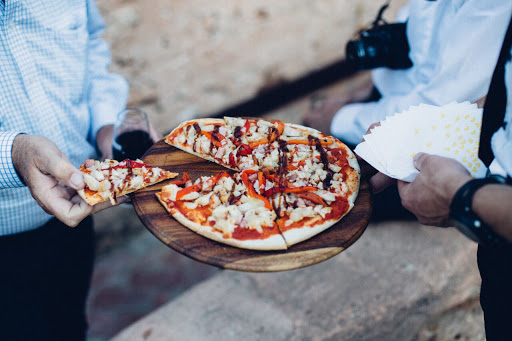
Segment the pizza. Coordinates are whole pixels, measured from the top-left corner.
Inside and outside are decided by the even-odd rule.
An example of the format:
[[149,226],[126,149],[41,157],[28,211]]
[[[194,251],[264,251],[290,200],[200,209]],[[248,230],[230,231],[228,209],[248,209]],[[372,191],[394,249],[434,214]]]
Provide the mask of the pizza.
[[195,232],[213,240],[238,247],[251,249],[266,250],[287,249],[276,222],[276,214],[268,199],[257,194],[253,186],[247,183],[247,173],[237,173],[233,175],[223,172],[210,177],[202,177],[192,182],[186,172],[182,181],[174,181],[163,187],[161,192],[156,193],[159,200],[175,219]]
[[153,167],[146,165],[142,160],[125,160],[120,162],[115,160],[107,159],[103,161],[93,160],[89,159],[78,169],[83,173],[84,177],[85,187],[77,192],[90,206],[110,200],[113,205],[117,202],[116,198],[157,183],[167,179],[176,177],[179,173],[172,173],[157,167]]
[[360,171],[356,158],[350,149],[337,139],[310,128],[299,125],[267,120],[226,117],[222,119],[200,119],[184,122],[165,138],[166,143],[235,171],[231,176],[226,172],[208,177],[202,177],[194,181],[186,174],[179,180],[163,187],[157,196],[162,205],[181,223],[201,235],[226,244],[249,249],[266,250],[286,249],[325,230],[343,218],[352,209],[359,190]]

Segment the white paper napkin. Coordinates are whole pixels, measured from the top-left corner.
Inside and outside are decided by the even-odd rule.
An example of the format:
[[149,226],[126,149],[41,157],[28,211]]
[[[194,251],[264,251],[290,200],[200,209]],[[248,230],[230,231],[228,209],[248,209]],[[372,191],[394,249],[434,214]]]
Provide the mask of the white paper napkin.
[[474,177],[485,177],[486,169],[484,165],[478,158],[478,151],[482,112],[476,105],[468,102],[458,103],[454,102],[440,107],[423,104],[411,107],[405,111],[386,118],[379,126],[371,130],[371,133],[364,136],[364,141],[356,147],[355,152],[377,170],[393,178],[409,182],[414,180],[418,172],[415,168],[413,162],[414,155],[420,152],[438,155],[455,159],[462,163]]

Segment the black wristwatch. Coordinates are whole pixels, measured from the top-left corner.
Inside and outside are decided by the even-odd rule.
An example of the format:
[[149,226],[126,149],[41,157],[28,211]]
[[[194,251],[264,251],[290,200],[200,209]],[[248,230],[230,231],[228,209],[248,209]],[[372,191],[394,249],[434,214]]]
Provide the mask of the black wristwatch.
[[455,227],[470,239],[478,243],[493,246],[507,244],[504,238],[497,234],[473,212],[472,207],[473,196],[478,189],[488,184],[503,184],[507,183],[507,179],[498,175],[491,175],[485,178],[471,180],[462,186],[456,193],[450,205],[450,217],[454,223]]

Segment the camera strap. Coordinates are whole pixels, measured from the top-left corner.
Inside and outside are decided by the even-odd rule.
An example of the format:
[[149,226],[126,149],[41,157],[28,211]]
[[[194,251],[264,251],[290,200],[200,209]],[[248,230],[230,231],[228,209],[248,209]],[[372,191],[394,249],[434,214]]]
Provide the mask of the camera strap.
[[379,10],[378,14],[375,20],[373,21],[372,26],[374,27],[378,25],[381,22],[385,24],[387,24],[387,22],[382,18],[383,14],[388,7],[389,7],[391,0],[389,0],[384,3]]

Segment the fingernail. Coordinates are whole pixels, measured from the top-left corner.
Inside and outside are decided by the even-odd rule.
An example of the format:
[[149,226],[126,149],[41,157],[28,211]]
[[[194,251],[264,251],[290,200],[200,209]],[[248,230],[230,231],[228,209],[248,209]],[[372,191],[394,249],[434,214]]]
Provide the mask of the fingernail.
[[413,158],[413,161],[416,162],[419,157],[424,153],[420,152],[418,153],[416,153]]
[[77,189],[82,185],[83,181],[83,177],[82,173],[77,172],[72,175],[70,179],[70,183],[72,184],[75,189]]

